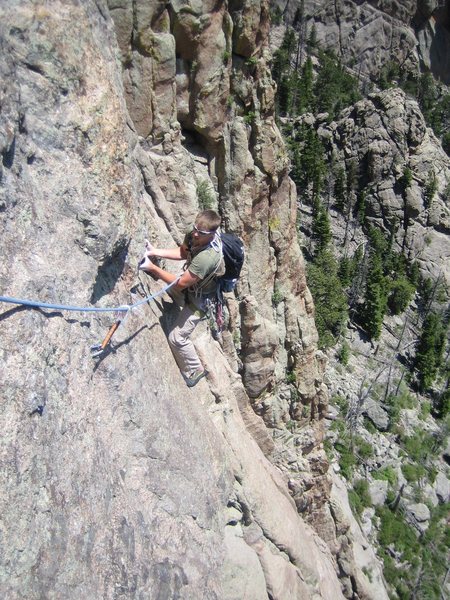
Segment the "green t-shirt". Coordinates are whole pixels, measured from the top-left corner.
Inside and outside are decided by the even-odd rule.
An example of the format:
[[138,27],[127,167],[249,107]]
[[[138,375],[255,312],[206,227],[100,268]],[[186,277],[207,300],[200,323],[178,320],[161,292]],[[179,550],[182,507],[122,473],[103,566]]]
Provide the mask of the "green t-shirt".
[[[201,281],[193,288],[189,288],[189,291],[199,291],[203,294],[211,294],[215,292],[216,288],[216,277],[223,275],[225,271],[225,267],[221,252],[217,250],[210,245],[203,247],[196,248],[192,246],[190,242],[192,234],[188,233],[185,237],[184,243],[188,248],[188,257],[186,265],[187,270],[198,277]],[[207,279],[206,284],[201,284],[204,279]],[[214,272],[216,276],[210,276]]]

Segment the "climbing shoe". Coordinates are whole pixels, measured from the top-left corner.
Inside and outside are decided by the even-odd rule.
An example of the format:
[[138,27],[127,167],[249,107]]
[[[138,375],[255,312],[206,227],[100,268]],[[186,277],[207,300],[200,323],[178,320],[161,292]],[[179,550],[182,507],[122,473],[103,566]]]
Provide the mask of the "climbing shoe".
[[205,370],[201,371],[199,370],[194,372],[188,377],[184,377],[186,383],[188,387],[193,387],[199,382],[201,378],[205,377],[207,375],[207,371]]

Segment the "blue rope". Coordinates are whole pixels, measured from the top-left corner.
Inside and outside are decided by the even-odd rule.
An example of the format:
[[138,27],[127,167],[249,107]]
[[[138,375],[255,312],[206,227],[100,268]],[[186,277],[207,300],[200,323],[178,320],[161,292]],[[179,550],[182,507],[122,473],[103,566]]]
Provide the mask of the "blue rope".
[[42,308],[65,311],[84,312],[126,312],[151,301],[165,293],[166,291],[177,283],[181,276],[178,276],[172,283],[168,284],[163,288],[154,294],[148,296],[144,299],[132,305],[127,305],[116,307],[107,307],[103,308],[99,307],[82,307],[67,305],[63,305],[40,302],[4,296],[0,296],[0,302],[10,303],[20,305],[37,308]]

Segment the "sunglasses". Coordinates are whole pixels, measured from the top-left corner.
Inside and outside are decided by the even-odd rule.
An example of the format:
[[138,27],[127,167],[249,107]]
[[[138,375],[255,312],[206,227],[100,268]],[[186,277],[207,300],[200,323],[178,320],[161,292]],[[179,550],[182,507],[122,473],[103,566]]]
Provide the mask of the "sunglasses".
[[207,231],[201,230],[196,227],[196,225],[194,225],[193,228],[194,231],[200,235],[205,236],[205,235],[209,235],[215,232],[210,231]]

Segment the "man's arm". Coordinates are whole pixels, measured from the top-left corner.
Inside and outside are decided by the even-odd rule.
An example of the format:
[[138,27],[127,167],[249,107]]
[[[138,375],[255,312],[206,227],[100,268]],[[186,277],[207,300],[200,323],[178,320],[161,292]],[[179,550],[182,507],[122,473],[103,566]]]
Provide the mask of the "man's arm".
[[[178,276],[168,272],[154,264],[150,263],[144,270],[151,275],[155,276],[163,281],[168,284],[172,283],[176,280]],[[188,288],[197,283],[200,279],[199,277],[193,274],[188,270],[183,273],[175,287],[181,290]]]
[[187,245],[183,244],[177,248],[169,249],[158,249],[153,246],[146,239],[146,256],[150,258],[151,257],[157,257],[169,259],[174,260],[185,260],[187,257]]

